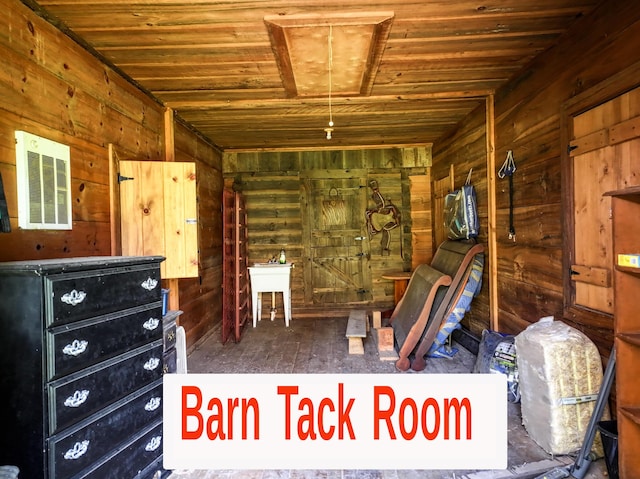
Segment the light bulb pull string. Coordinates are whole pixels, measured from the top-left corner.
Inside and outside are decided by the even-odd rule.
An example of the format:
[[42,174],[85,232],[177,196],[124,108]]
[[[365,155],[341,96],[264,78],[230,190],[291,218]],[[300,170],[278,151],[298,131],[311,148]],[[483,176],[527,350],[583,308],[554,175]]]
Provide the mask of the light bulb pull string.
[[332,111],[332,64],[333,60],[332,41],[332,25],[329,26],[328,47],[328,51],[329,55],[328,59],[329,63],[328,68],[329,66],[329,126],[331,127],[333,126]]

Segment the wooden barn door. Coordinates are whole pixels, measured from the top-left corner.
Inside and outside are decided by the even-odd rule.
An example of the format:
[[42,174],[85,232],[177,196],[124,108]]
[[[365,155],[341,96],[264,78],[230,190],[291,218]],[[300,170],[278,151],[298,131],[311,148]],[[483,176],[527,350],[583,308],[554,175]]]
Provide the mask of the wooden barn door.
[[572,117],[572,136],[569,147],[570,177],[572,193],[572,203],[569,211],[572,216],[572,242],[570,254],[571,297],[570,308],[575,307],[607,315],[613,315],[611,207],[611,198],[602,194],[606,192],[640,184],[640,89],[636,89],[578,115]]
[[451,164],[448,176],[433,181],[433,237],[434,235],[433,254],[441,243],[447,239],[447,232],[444,226],[444,205],[446,195],[454,191],[454,168]]
[[305,269],[305,298],[306,304],[334,306],[369,302],[372,298],[371,283],[368,264],[369,256],[364,217],[366,206],[366,173],[360,177],[330,177],[332,172],[328,172],[321,178],[314,176],[303,180],[303,203],[306,207],[303,211],[303,222]]

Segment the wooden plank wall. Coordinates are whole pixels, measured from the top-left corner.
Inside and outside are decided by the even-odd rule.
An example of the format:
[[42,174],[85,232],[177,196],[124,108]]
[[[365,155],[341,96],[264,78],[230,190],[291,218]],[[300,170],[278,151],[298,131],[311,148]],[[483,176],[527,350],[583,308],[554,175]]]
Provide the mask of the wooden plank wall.
[[223,188],[222,167],[222,154],[211,147],[211,145],[180,122],[176,122],[174,135],[175,141],[175,161],[196,162],[196,187],[198,215],[199,274],[197,278],[179,278],[180,308],[184,313],[180,318],[180,324],[185,328],[188,346],[192,345],[207,334],[222,318],[222,302],[221,298],[222,278],[222,192]]
[[[412,256],[411,241],[411,223],[410,196],[403,191],[408,184],[408,178],[403,178],[400,171],[396,169],[385,170],[371,169],[368,173],[368,179],[377,181],[380,192],[385,199],[400,209],[401,217],[400,227],[396,228],[390,232],[390,255],[382,256],[383,235],[381,233],[373,236],[369,239],[369,246],[370,256],[369,265],[371,273],[372,290],[374,302],[389,302],[393,294],[392,284],[381,276],[387,272],[392,271],[409,270],[410,260]],[[368,187],[367,192],[368,201],[367,208],[375,208],[376,204],[371,197],[373,191]],[[402,252],[402,259],[397,253]]]
[[[632,2],[613,0],[604,3],[590,16],[581,19],[560,44],[536,58],[528,67],[495,95],[496,166],[501,167],[508,149],[513,150],[517,166],[514,182],[514,211],[516,242],[509,240],[507,235],[509,226],[508,189],[506,180],[497,179],[497,235],[499,326],[502,331],[516,333],[546,314],[563,320],[563,253],[562,242],[563,206],[561,172],[562,145],[561,136],[562,128],[561,119],[563,103],[595,86],[640,60],[640,9]],[[475,112],[450,137],[435,144],[433,150],[434,177],[441,177],[451,162],[456,165],[456,179],[471,164],[485,162],[486,154],[482,148],[468,148],[475,143],[469,133],[475,131],[472,126],[484,122],[484,108]],[[611,346],[611,330],[576,318],[565,318],[587,333],[606,357]],[[474,332],[489,326],[488,317],[478,317],[474,310],[472,325]],[[480,184],[480,203],[486,203],[482,196],[487,189]],[[483,181],[484,175],[475,176],[477,185]],[[455,151],[466,153],[455,158]]]
[[[72,257],[111,254],[109,144],[119,159],[160,160],[165,157],[164,107],[130,83],[19,2],[11,0],[0,0],[3,13],[0,17],[0,48],[0,167],[9,209],[12,233],[0,235],[0,261]],[[219,302],[214,298],[220,294],[221,278],[221,226],[218,212],[222,187],[221,154],[187,127],[176,125],[176,160],[181,161],[197,161],[199,170],[198,187],[201,223],[201,278],[187,281],[180,298],[190,344],[198,340],[221,316]],[[71,149],[73,229],[69,231],[18,230],[14,130],[22,130],[69,145]],[[118,218],[120,202],[116,200],[113,207]]]
[[409,191],[411,215],[412,255],[411,269],[414,270],[418,265],[430,263],[433,255],[432,223],[431,184],[430,168],[427,175],[414,175],[409,177]]
[[[411,268],[412,252],[410,177],[427,174],[430,161],[430,147],[422,147],[419,154],[409,154],[401,149],[364,150],[281,152],[225,152],[223,163],[224,177],[234,181],[234,188],[244,194],[247,201],[250,263],[266,261],[285,246],[288,261],[296,264],[292,272],[292,307],[300,312],[310,305],[305,305],[303,261],[303,229],[302,178],[315,175],[312,171],[339,172],[338,176],[346,171],[358,169],[367,171],[367,177],[377,179],[383,195],[391,198],[402,214],[402,234],[392,235],[392,241],[403,241],[403,257],[373,255],[370,264],[372,273],[375,303],[389,306],[393,299],[393,284],[388,280],[381,280],[380,275],[385,271],[396,271]],[[431,238],[431,230],[421,225],[421,232]],[[379,245],[379,239],[373,238],[372,249]],[[388,183],[391,177],[396,178],[396,184]],[[428,207],[421,203],[421,208]]]
[[[488,206],[487,195],[486,166],[486,127],[484,106],[459,125],[454,135],[434,145],[433,154],[432,178],[448,178],[453,164],[454,188],[459,188],[465,183],[469,170],[473,168],[471,180],[476,189],[480,227],[478,241],[486,246],[488,237],[487,210]],[[473,301],[471,310],[465,315],[462,324],[476,335],[481,334],[483,328],[489,328],[489,308],[488,263],[485,263],[485,268],[483,272],[483,284],[481,292]],[[443,218],[433,218],[434,224],[443,229]],[[437,237],[447,237],[445,232]],[[489,255],[485,254],[486,261]]]
[[[110,224],[108,143],[113,143],[128,155],[145,158],[159,158],[164,148],[162,132],[163,110],[152,100],[98,61],[51,25],[33,14],[27,7],[16,1],[1,0],[3,13],[0,17],[0,56],[3,60],[0,70],[0,167],[7,197],[12,228],[11,234],[0,234],[0,261],[111,254]],[[14,130],[23,130],[70,146],[73,228],[71,232],[18,230]]]

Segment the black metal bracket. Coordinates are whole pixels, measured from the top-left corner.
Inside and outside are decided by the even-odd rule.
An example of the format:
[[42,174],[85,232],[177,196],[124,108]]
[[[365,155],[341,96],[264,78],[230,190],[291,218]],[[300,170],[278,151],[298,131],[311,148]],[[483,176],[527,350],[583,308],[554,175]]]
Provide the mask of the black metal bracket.
[[123,176],[118,172],[118,175],[117,180],[119,184],[123,182],[124,181],[130,180],[134,180],[134,178],[133,177],[129,177]]

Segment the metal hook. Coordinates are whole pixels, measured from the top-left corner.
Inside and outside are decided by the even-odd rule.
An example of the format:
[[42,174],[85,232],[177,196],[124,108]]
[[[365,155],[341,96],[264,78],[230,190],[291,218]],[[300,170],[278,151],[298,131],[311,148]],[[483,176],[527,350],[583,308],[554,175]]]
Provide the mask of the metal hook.
[[506,176],[512,176],[516,169],[516,165],[513,156],[512,150],[508,150],[507,155],[505,161],[498,172],[498,176],[502,179]]

